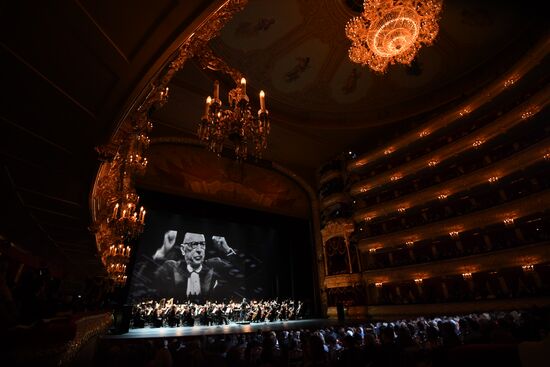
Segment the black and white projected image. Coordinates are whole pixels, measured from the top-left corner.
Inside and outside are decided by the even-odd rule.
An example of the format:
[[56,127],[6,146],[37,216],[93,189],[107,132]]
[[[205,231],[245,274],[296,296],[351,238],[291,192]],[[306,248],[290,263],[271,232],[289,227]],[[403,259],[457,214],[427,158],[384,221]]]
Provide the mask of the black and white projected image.
[[238,300],[245,298],[261,299],[271,296],[265,286],[269,281],[264,263],[269,250],[273,245],[275,233],[270,228],[266,228],[236,223],[222,223],[207,219],[194,220],[166,213],[152,213],[148,225],[138,244],[137,257],[130,285],[129,302],[137,302],[149,299],[172,298],[181,301],[203,302],[209,300]]

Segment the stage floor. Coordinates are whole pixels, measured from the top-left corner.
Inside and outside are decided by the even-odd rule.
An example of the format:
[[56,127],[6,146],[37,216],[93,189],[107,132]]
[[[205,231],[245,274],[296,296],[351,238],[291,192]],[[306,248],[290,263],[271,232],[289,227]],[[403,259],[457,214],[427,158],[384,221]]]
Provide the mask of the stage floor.
[[117,335],[106,335],[102,337],[105,339],[130,339],[178,337],[213,335],[219,335],[271,331],[311,328],[312,329],[338,325],[338,321],[330,319],[308,319],[306,320],[295,320],[275,322],[242,324],[232,323],[228,325],[211,326],[173,327],[151,328],[130,329],[128,333]]

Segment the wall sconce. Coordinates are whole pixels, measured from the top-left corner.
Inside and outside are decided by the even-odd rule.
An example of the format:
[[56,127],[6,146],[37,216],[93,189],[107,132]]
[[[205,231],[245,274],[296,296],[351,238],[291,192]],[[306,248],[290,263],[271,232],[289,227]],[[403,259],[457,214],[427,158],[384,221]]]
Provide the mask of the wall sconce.
[[497,182],[499,179],[499,177],[497,176],[493,176],[488,178],[488,182],[493,183]]
[[467,273],[462,273],[462,276],[464,280],[467,280],[472,279],[472,273],[470,272],[465,272]]
[[473,147],[478,147],[484,143],[484,140],[480,139],[476,139],[472,144]]
[[524,265],[522,266],[522,270],[525,272],[530,272],[534,271],[534,265],[530,264],[531,265]]
[[436,160],[431,160],[428,162],[428,166],[431,167],[435,167],[438,163],[438,161]]
[[393,175],[395,176],[391,176],[390,180],[392,181],[396,181],[400,179],[401,179],[402,176],[400,175]]
[[169,87],[166,87],[166,88],[160,91],[159,96],[160,97],[159,104],[160,104],[162,105],[166,103],[169,95]]
[[470,107],[466,107],[464,108],[459,112],[459,116],[461,117],[466,115],[470,113],[471,111]]
[[381,288],[383,285],[383,283],[381,282],[376,282],[375,285],[377,288]]
[[521,114],[521,119],[527,119],[533,116],[535,112],[536,108],[532,108],[525,111]]
[[503,221],[504,225],[508,227],[509,227],[513,226],[514,222],[514,218],[505,218]]
[[438,199],[441,200],[443,200],[447,198],[449,196],[446,194],[440,194],[439,196],[438,194]]
[[406,210],[406,208],[405,207],[401,207],[396,210],[400,213],[404,213]]
[[419,137],[424,137],[429,135],[430,133],[430,131],[428,130],[423,130],[423,131],[419,133]]
[[422,278],[417,278],[413,280],[416,282],[414,283],[418,284],[422,284],[423,280]]
[[363,220],[368,222],[369,221],[373,220],[372,219],[372,217],[368,216],[366,217],[364,217]]
[[374,253],[378,250],[375,248],[370,248],[368,251],[371,253]]
[[392,147],[390,147],[384,150],[384,155],[388,155],[394,152],[394,148]]
[[547,153],[543,155],[543,158],[546,160],[550,160],[550,153]]
[[512,76],[504,82],[503,86],[506,88],[507,88],[513,85],[519,78],[519,76],[515,75]]
[[459,232],[457,231],[453,231],[449,232],[450,237],[454,239],[457,239],[459,236]]
[[405,243],[407,247],[412,247],[414,244],[414,242],[412,241],[408,241]]

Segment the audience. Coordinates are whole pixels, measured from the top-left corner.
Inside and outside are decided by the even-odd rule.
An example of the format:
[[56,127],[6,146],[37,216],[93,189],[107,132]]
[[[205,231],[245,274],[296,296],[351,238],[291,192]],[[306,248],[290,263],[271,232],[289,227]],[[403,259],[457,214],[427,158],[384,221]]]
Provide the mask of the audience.
[[[273,331],[168,340],[158,339],[156,348],[150,346],[156,344],[146,340],[135,341],[130,340],[117,344],[118,356],[112,353],[113,341],[105,340],[99,346],[95,365],[110,365],[116,360],[116,366],[196,366],[237,367],[314,366],[318,367],[377,366],[439,366],[480,365],[521,366],[524,360],[530,366],[538,366],[536,356],[542,356],[549,340],[550,318],[550,309],[533,309],[526,311],[500,312],[426,318],[422,317],[415,319],[329,327],[312,330],[308,329]],[[146,358],[129,358],[121,360],[120,355],[139,355]]]

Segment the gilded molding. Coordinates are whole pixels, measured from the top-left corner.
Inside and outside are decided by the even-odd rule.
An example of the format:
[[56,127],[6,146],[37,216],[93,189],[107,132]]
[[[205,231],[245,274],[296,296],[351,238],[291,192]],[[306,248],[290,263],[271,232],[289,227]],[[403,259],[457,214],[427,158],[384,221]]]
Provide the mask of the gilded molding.
[[325,225],[325,226],[321,231],[322,235],[323,243],[324,244],[330,239],[334,237],[343,237],[348,245],[348,239],[350,235],[355,229],[354,222],[348,219],[336,219],[338,220],[331,221]]

